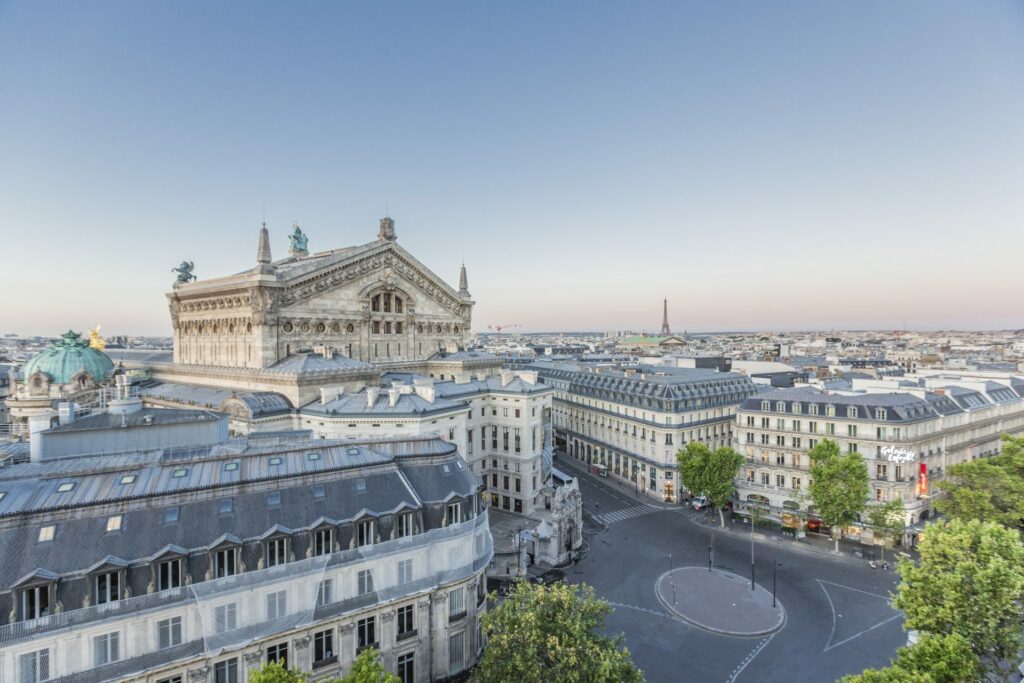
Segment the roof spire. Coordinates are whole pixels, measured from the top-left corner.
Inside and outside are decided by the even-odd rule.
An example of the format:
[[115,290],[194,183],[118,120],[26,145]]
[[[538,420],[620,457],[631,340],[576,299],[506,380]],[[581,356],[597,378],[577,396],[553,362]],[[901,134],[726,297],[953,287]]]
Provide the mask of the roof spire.
[[260,264],[270,264],[272,260],[270,247],[269,232],[266,223],[263,222],[260,234],[257,256],[257,262]]
[[460,272],[459,285],[459,295],[469,297],[467,271],[463,261]]

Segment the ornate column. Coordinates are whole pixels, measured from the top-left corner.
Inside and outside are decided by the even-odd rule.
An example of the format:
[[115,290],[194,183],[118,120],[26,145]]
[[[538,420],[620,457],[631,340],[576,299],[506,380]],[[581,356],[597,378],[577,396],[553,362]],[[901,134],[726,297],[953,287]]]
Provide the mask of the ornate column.
[[395,609],[388,609],[380,613],[380,628],[378,636],[378,643],[382,644],[379,649],[382,653],[381,660],[385,668],[389,670],[394,670],[396,663],[393,647],[383,647],[383,643],[396,643],[395,613]]
[[295,653],[295,664],[300,670],[307,671],[312,670],[312,648],[310,647],[311,635],[308,634],[295,638],[293,642]]
[[356,656],[355,627],[355,623],[351,621],[341,625],[339,631],[339,642],[337,650],[338,656],[338,661],[343,670],[346,666],[353,662]]
[[244,665],[246,672],[246,678],[248,679],[249,675],[261,666],[263,654],[263,650],[257,650],[252,652],[247,652],[243,654]]

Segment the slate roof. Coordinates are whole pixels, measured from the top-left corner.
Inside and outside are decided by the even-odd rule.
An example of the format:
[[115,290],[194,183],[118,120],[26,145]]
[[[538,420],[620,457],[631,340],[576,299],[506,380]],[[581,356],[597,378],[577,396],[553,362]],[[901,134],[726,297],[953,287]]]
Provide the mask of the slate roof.
[[[204,454],[172,460],[152,455],[82,458],[75,465],[43,463],[12,467],[0,474],[0,591],[39,568],[62,575],[86,572],[100,557],[112,562],[147,562],[171,547],[193,552],[207,549],[226,538],[242,541],[258,539],[275,529],[291,532],[312,528],[324,522],[338,524],[352,521],[366,514],[379,515],[474,494],[481,484],[459,457],[455,446],[437,439],[396,439],[355,444],[336,441],[311,440],[300,446],[220,454],[213,448]],[[4,525],[2,520],[40,512],[57,521],[53,542],[37,543],[40,518]],[[240,486],[261,481],[277,482],[281,504],[269,504],[267,487]],[[106,521],[111,514],[123,515],[121,532],[106,532]],[[165,523],[163,511],[170,506],[180,506],[177,522]],[[225,497],[234,498],[232,513],[220,514],[218,502]],[[317,475],[313,481],[324,488],[324,497],[317,497],[308,475]],[[52,518],[48,513],[78,508],[82,511]],[[188,499],[173,495],[192,491]]]
[[489,376],[481,380],[475,379],[465,382],[444,381],[433,384],[437,396],[452,399],[469,399],[477,395],[488,393],[527,394],[525,395],[538,394],[554,390],[549,386],[539,383],[530,383],[520,378],[516,377],[503,386],[501,376]]
[[[813,417],[827,417],[825,407],[830,405],[835,407],[835,419],[854,419],[879,420],[878,410],[883,412],[882,420],[893,422],[914,422],[960,412],[960,408],[951,398],[935,394],[926,399],[907,393],[873,393],[850,395],[826,393],[810,387],[801,387],[790,389],[783,389],[767,394],[754,396],[743,402],[741,409],[749,411],[762,411],[762,401],[769,401],[768,412],[778,413],[778,403],[785,404],[782,412]],[[810,405],[818,405],[818,416],[810,414]],[[801,404],[799,413],[793,413],[793,403]],[[855,409],[855,416],[851,418],[847,413],[850,408]]]
[[263,373],[301,376],[306,375],[329,374],[346,371],[377,371],[374,365],[338,354],[328,358],[322,354],[313,352],[300,352],[289,356],[262,370]]

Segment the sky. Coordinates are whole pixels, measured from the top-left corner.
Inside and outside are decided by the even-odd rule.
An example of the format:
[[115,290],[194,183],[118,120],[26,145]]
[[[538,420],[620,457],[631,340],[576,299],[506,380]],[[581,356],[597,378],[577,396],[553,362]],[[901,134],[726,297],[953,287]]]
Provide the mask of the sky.
[[176,264],[190,259],[200,279],[252,268],[262,219],[270,226],[275,259],[285,255],[291,222],[299,221],[314,251],[370,242],[386,212],[395,219],[399,243],[454,286],[464,259],[476,305],[473,328],[518,323],[522,330],[658,330],[665,297],[675,331],[835,329],[984,329],[1024,327],[1024,5],[1009,1],[603,2],[100,2],[0,2],[0,331],[45,335],[102,324],[106,334],[170,334],[166,300]]

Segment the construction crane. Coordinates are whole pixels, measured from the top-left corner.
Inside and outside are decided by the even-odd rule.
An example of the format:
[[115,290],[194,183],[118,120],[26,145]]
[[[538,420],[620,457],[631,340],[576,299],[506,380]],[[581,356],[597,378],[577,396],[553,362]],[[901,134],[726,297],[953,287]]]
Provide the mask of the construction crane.
[[503,330],[506,330],[520,327],[521,325],[518,323],[513,323],[511,324],[504,324],[488,325],[488,330],[493,330],[496,334],[496,341],[501,342],[501,334]]

